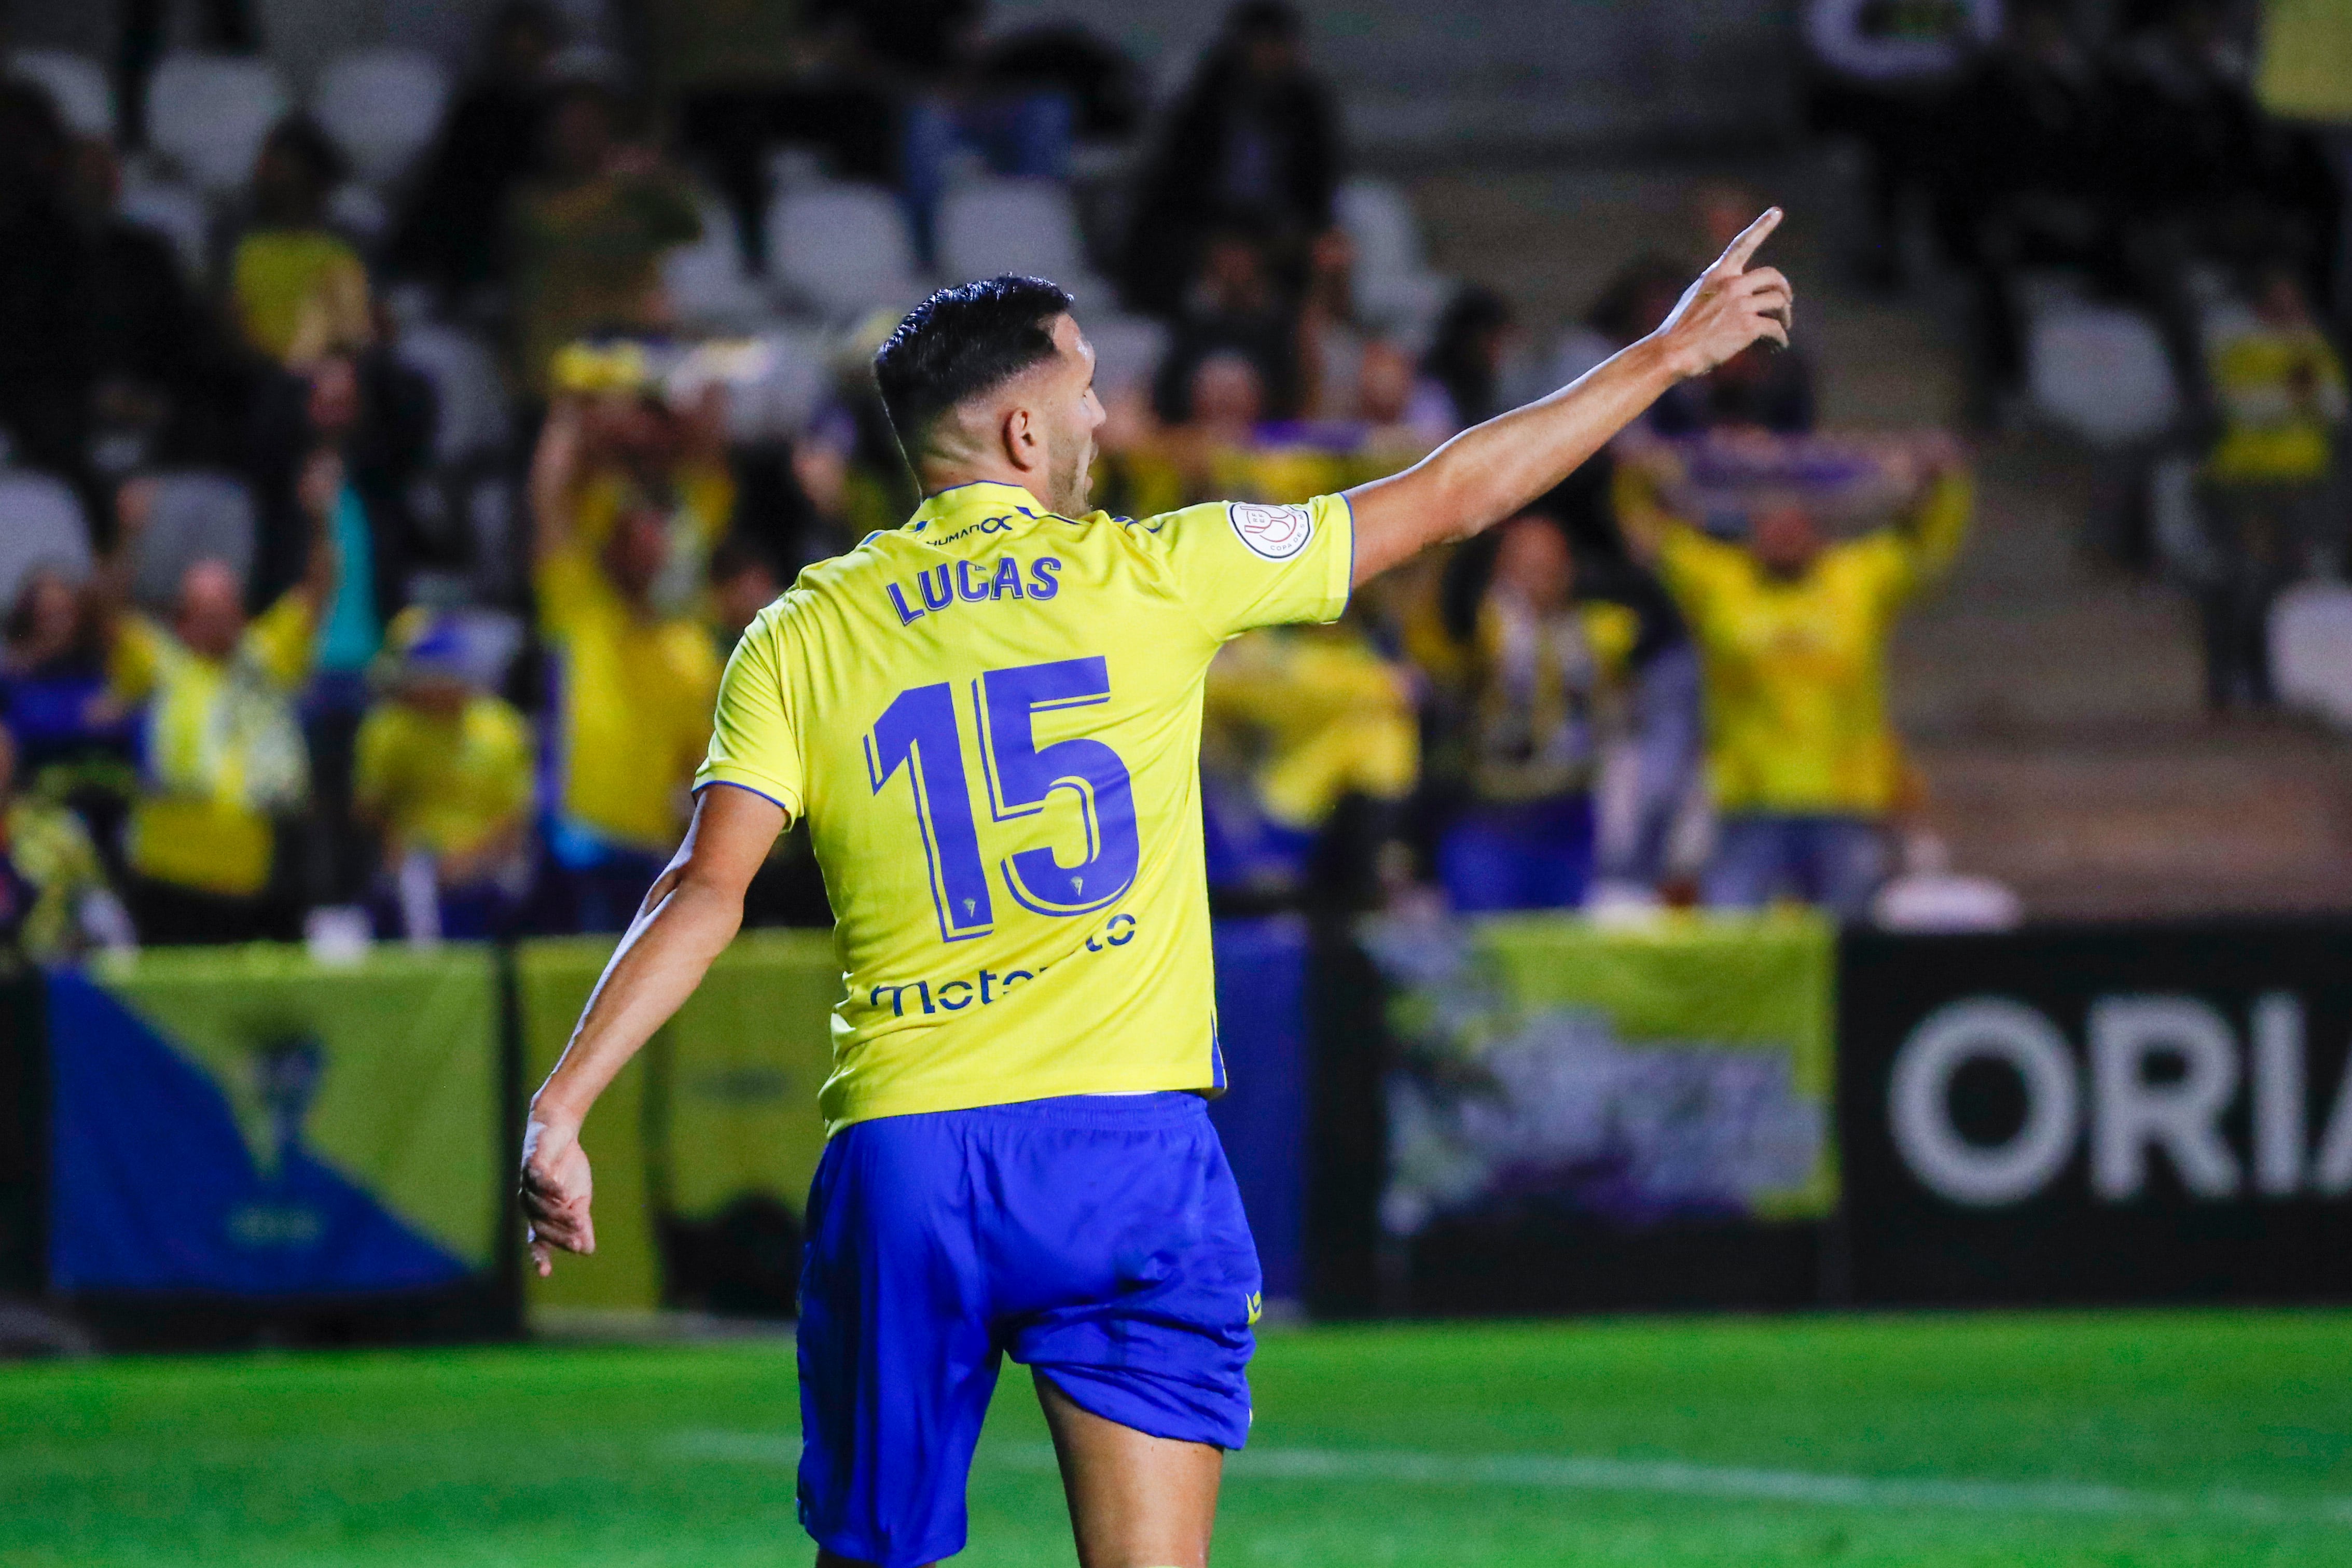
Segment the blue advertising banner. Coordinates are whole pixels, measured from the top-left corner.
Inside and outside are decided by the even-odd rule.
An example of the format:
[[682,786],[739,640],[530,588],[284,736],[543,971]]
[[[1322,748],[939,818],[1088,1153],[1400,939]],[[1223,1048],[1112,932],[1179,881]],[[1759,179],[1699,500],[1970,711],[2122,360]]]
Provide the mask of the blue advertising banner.
[[499,1003],[493,955],[486,949],[382,953],[353,967],[321,969],[297,948],[159,952],[89,972],[58,971],[47,979],[51,1100],[47,1265],[51,1288],[67,1292],[199,1292],[243,1298],[281,1298],[415,1291],[453,1283],[490,1267],[502,1204]]

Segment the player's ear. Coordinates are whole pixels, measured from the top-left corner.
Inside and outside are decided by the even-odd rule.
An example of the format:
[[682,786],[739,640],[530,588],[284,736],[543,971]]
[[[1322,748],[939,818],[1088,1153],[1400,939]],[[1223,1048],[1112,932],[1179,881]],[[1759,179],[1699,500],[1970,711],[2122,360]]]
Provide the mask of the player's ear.
[[1017,469],[1025,472],[1041,466],[1045,457],[1043,433],[1030,409],[1017,402],[1007,409],[1002,418],[1000,434],[1005,457]]

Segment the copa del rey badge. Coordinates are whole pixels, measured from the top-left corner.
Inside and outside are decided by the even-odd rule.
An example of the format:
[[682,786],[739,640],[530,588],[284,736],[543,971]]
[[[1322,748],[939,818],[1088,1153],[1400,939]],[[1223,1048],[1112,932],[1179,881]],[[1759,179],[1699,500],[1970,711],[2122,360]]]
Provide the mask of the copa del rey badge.
[[1311,540],[1313,527],[1307,507],[1298,505],[1274,506],[1240,502],[1229,503],[1229,517],[1235,532],[1245,546],[1263,558],[1274,560],[1286,559],[1297,554]]

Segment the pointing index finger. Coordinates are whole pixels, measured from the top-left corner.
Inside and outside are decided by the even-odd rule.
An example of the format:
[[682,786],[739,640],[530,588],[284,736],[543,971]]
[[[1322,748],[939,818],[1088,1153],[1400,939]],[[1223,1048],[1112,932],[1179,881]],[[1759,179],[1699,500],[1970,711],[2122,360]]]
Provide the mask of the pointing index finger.
[[1743,270],[1750,258],[1781,223],[1783,210],[1776,205],[1768,209],[1732,242],[1717,263],[1717,270],[1737,274]]

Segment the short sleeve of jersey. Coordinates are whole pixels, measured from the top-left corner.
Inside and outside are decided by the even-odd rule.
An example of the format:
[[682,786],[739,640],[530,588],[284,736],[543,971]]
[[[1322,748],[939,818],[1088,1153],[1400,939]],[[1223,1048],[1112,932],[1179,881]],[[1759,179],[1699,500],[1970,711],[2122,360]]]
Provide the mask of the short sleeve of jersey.
[[1353,517],[1344,496],[1326,494],[1300,506],[1230,502],[1192,507],[1139,525],[1162,538],[1181,592],[1204,627],[1220,642],[1256,627],[1292,622],[1328,622],[1338,619],[1349,601],[1354,555]]
[[738,644],[722,675],[709,751],[694,779],[696,791],[718,782],[737,786],[761,795],[781,807],[793,821],[804,812],[804,780],[798,732],[785,690],[785,626],[781,613],[772,610],[755,621]]

